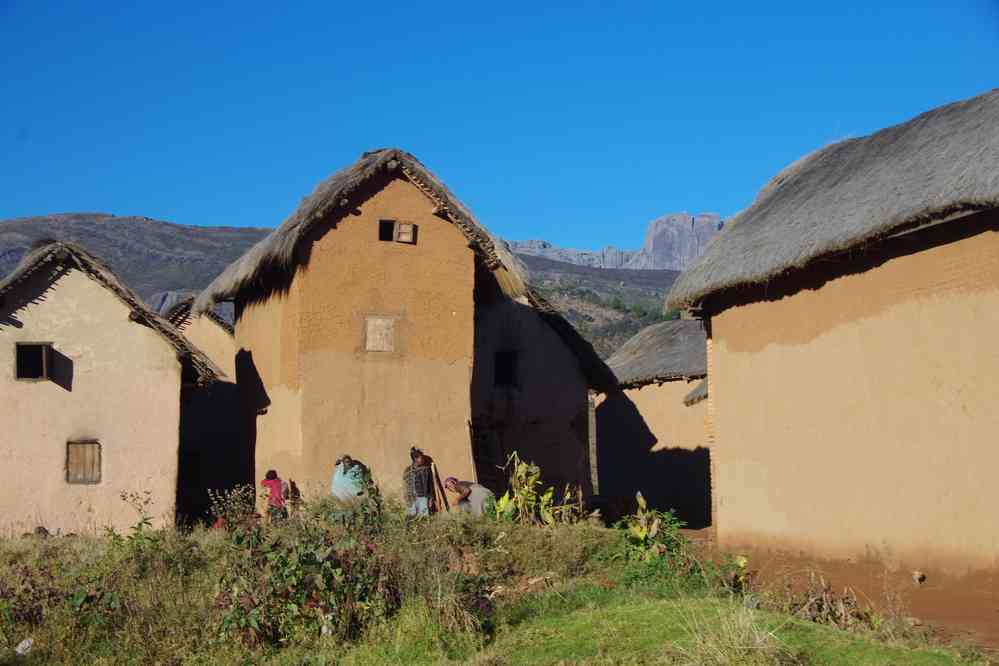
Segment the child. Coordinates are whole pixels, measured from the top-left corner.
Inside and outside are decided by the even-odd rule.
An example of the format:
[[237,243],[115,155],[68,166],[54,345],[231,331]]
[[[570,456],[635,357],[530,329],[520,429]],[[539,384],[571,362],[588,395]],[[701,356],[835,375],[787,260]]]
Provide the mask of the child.
[[277,472],[273,469],[266,472],[265,479],[260,483],[267,491],[267,510],[270,523],[282,521],[288,518],[288,513],[285,501],[285,484],[278,476]]

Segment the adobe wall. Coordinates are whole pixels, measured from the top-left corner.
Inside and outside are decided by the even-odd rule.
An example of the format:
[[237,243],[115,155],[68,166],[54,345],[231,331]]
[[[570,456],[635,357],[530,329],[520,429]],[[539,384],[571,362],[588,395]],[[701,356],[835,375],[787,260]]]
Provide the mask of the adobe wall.
[[230,381],[235,381],[235,360],[237,348],[233,335],[206,316],[189,319],[187,325],[183,327],[182,332],[187,339],[203,352],[226,374],[226,378]]
[[297,282],[293,282],[289,291],[271,294],[267,300],[238,303],[235,331],[236,353],[235,368],[239,397],[242,407],[244,447],[248,449],[255,468],[253,482],[259,493],[260,483],[268,469],[275,468],[283,478],[289,478],[289,472],[299,472],[293,466],[302,458],[302,395],[298,338],[298,323],[300,315],[300,294]]
[[[0,440],[0,458],[5,464],[4,483],[0,485],[0,533],[17,534],[40,526],[64,532],[96,532],[108,525],[122,531],[137,522],[137,513],[119,498],[120,491],[152,492],[152,511],[159,526],[173,521],[177,470],[180,387],[180,368],[175,351],[155,331],[129,320],[130,310],[111,293],[78,270],[63,274],[49,288],[39,276],[9,293],[0,315],[0,420],[5,435]],[[56,381],[26,382],[15,380],[15,345],[17,341],[54,343]],[[96,439],[101,442],[101,483],[89,486],[66,483],[67,440]]]
[[[542,468],[545,482],[561,491],[566,483],[581,486],[590,493],[590,476],[588,426],[589,416],[588,387],[577,358],[551,327],[528,304],[508,299],[501,299],[489,304],[480,305],[475,324],[475,371],[472,383],[472,411],[477,430],[477,452],[482,462],[478,466],[482,476],[496,476],[491,468],[505,463],[508,455],[516,451],[522,459],[530,460]],[[514,387],[495,386],[495,352],[516,351],[516,382]],[[497,486],[501,477],[482,480],[488,485]]]
[[707,401],[688,406],[682,400],[701,381],[680,379],[621,391],[602,397],[596,407],[599,480],[601,496],[631,501],[640,490],[651,506],[663,510],[672,510],[692,528],[701,528],[711,524],[710,456],[707,440]]
[[[973,221],[985,231],[891,256],[861,272],[837,276],[778,299],[731,306],[712,317],[710,396],[715,405],[717,521],[718,540],[725,545],[749,544],[790,548],[825,557],[852,558],[874,555],[916,569],[936,567],[950,572],[999,566],[999,485],[994,481],[999,458],[996,436],[999,426],[999,236],[995,212]],[[934,234],[949,233],[943,224]]]
[[[345,452],[367,463],[385,493],[398,493],[410,446],[422,448],[435,458],[443,476],[469,477],[473,472],[468,428],[473,337],[474,256],[464,235],[449,222],[433,214],[431,200],[406,180],[390,179],[358,208],[356,213],[315,232],[308,263],[299,270],[294,285],[301,290],[300,332],[301,420],[301,448],[257,441],[258,468],[271,464],[297,481],[304,492],[327,492],[335,460]],[[387,316],[395,319],[394,351],[365,351],[367,316]],[[416,245],[379,241],[380,219],[395,219],[419,225]]]

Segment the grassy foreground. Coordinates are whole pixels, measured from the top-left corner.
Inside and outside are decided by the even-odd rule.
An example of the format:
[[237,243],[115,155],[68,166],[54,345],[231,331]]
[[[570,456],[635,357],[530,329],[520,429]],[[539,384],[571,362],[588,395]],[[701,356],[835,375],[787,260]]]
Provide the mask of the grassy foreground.
[[466,663],[489,664],[934,664],[985,663],[951,649],[929,646],[916,637],[885,631],[890,619],[858,614],[850,632],[774,612],[743,584],[744,564],[707,565],[697,561],[667,515],[644,511],[629,519],[629,529],[609,529],[570,517],[544,525],[524,516],[501,520],[452,515],[418,523],[404,521],[398,507],[367,505],[346,509],[326,502],[311,505],[281,526],[258,525],[235,509],[227,514],[229,530],[152,530],[139,503],[137,525],[128,533],[89,537],[24,537],[0,541],[0,663],[131,664],[392,664]]

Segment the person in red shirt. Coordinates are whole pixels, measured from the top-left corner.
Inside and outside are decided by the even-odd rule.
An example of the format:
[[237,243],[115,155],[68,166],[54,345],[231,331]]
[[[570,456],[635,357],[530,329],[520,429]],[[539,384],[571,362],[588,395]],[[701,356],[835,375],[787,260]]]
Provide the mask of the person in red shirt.
[[270,522],[277,522],[288,518],[288,511],[286,505],[286,497],[285,484],[278,476],[276,470],[268,470],[265,476],[265,479],[261,481],[261,485],[267,490],[267,511]]

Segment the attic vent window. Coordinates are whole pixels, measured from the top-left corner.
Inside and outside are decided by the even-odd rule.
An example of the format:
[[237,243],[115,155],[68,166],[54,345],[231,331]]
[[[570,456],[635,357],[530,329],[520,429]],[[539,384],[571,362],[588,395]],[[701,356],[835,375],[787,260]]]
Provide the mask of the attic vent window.
[[40,381],[48,379],[50,375],[52,348],[51,343],[16,343],[16,379],[27,381]]
[[393,220],[379,220],[379,240],[386,242],[393,242],[409,244],[417,244],[418,226],[412,223]]
[[494,385],[501,387],[515,387],[517,382],[517,352],[513,351],[501,351],[495,353],[494,362]]
[[87,440],[85,441],[73,441],[67,442],[66,472],[66,482],[70,484],[96,484],[101,482],[101,444],[95,440]]
[[366,318],[365,350],[371,352],[393,352],[395,349],[395,321],[393,317],[375,316],[371,316]]

